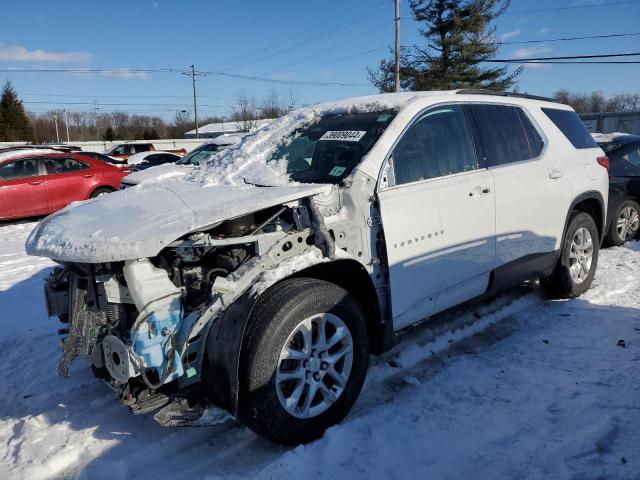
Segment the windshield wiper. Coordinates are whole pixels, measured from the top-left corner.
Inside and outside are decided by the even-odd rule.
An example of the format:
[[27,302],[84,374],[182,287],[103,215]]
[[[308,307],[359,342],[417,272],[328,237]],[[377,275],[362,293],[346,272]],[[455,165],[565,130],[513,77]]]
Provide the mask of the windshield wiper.
[[266,185],[254,183],[246,180],[246,178],[242,177],[243,182],[246,184],[259,187],[274,187],[271,185]]

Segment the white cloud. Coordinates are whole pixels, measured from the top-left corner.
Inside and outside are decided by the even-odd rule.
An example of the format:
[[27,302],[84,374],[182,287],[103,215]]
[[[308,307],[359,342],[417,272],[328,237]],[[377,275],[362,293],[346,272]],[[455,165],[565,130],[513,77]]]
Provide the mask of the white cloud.
[[519,28],[512,31],[506,32],[501,35],[500,38],[502,41],[510,39],[519,36],[521,33],[521,28],[520,30]]
[[517,22],[518,24],[522,24],[526,22],[526,17],[522,17],[520,18],[519,18]]
[[511,58],[520,59],[524,59],[550,53],[554,50],[552,47],[528,47],[524,48],[518,49],[511,54]]
[[543,35],[548,33],[550,30],[550,28],[545,26],[546,27],[541,28],[538,32],[539,35]]
[[123,68],[119,68],[121,69],[106,70],[100,73],[104,76],[121,79],[127,80],[136,79],[146,79],[150,76],[145,72],[138,72]]
[[40,49],[30,50],[21,46],[0,44],[0,61],[33,62],[68,63],[88,62],[92,59],[92,55],[80,52],[48,52]]

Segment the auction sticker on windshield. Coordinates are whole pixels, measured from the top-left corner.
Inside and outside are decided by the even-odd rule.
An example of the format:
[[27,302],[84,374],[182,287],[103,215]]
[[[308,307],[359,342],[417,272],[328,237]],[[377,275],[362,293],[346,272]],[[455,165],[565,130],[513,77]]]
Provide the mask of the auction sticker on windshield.
[[325,132],[323,136],[318,140],[323,141],[347,141],[358,142],[366,133],[366,131],[346,131],[329,131]]

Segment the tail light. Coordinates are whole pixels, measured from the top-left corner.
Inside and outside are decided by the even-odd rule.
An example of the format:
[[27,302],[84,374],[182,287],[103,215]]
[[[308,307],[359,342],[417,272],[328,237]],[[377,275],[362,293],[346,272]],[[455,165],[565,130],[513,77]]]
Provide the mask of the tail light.
[[609,173],[610,171],[610,165],[609,158],[606,156],[601,156],[596,159],[597,163],[606,169],[608,174],[609,174],[609,179],[613,178],[612,177]]

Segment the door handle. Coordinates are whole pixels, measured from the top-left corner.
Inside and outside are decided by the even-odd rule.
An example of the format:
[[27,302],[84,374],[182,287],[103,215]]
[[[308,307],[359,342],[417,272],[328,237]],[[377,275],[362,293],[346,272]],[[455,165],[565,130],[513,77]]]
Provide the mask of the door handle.
[[83,174],[85,175],[81,175],[85,178],[90,178],[94,176],[94,174]]
[[564,174],[562,171],[556,170],[552,170],[549,174],[549,178],[554,179],[554,180],[557,179],[561,178]]
[[37,181],[32,181],[28,183],[31,185],[39,185],[43,183],[43,181],[41,180],[35,180]]

